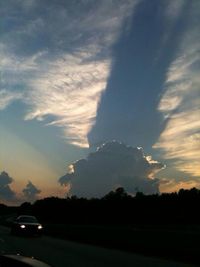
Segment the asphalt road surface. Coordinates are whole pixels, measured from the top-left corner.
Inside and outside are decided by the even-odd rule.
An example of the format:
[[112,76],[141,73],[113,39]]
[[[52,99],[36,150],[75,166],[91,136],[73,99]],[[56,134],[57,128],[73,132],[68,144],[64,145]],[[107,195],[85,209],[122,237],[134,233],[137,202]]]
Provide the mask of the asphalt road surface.
[[14,254],[18,253],[24,256],[32,256],[35,258],[45,262],[54,267],[119,267],[130,267],[128,266],[137,267],[194,267],[190,264],[188,265],[183,263],[171,262],[159,259],[151,258],[136,254],[102,248],[58,239],[46,236],[40,237],[24,237],[14,236],[10,235],[10,229],[6,227],[0,226],[0,254]]

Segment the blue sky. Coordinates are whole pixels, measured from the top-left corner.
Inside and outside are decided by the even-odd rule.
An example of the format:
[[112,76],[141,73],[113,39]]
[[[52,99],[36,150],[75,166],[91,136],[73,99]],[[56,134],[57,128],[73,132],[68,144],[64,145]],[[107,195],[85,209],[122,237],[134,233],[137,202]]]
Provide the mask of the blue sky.
[[[29,195],[31,200],[50,195],[64,196],[68,192],[84,192],[78,189],[83,188],[87,192],[94,190],[89,186],[91,180],[78,175],[79,159],[84,158],[89,162],[96,148],[107,142],[114,140],[133,147],[143,147],[146,164],[151,166],[152,173],[138,171],[139,175],[122,171],[126,164],[115,175],[136,179],[142,172],[141,184],[144,185],[144,179],[159,179],[158,187],[161,192],[177,190],[181,188],[199,187],[200,171],[199,167],[200,155],[200,124],[199,120],[200,92],[199,70],[200,66],[200,32],[199,28],[200,18],[200,3],[196,0],[177,0],[173,1],[147,0],[81,1],[41,0],[9,0],[0,2],[0,148],[0,195],[3,202],[18,203],[25,201]],[[73,188],[73,181],[59,183],[59,178],[66,177],[73,172],[78,176]],[[114,179],[105,190],[110,190],[120,185],[126,186],[122,178]],[[96,175],[92,183],[94,187],[107,182]],[[120,146],[111,145],[108,149],[125,149]],[[163,163],[155,170],[153,164],[158,161]],[[103,161],[101,156],[101,163],[95,165],[99,173]],[[90,173],[95,176],[94,165]],[[29,191],[30,195],[22,193]],[[135,167],[132,171],[139,170]]]

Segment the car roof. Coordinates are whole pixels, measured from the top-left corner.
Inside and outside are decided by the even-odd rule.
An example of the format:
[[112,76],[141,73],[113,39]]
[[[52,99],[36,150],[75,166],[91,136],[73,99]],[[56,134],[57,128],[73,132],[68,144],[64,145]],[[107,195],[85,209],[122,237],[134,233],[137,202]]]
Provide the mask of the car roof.
[[39,223],[36,217],[35,216],[25,215],[21,215],[16,218],[16,222],[23,223],[24,224],[25,223],[29,223],[27,224],[32,223],[37,223],[38,224]]
[[25,215],[21,215],[17,217],[19,218],[23,217],[36,218],[35,216]]

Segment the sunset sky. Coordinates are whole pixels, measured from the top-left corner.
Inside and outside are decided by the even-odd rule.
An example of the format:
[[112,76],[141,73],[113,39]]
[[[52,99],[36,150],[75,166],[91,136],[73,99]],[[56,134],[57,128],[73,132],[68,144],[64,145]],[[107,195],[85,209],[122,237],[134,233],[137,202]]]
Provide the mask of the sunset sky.
[[0,0],[0,202],[12,205],[48,196],[56,196],[63,197],[72,194],[89,197],[99,197],[121,185],[130,193],[134,193],[138,190],[146,193],[169,192],[183,188],[200,187],[200,16],[200,1],[195,0],[62,0]]

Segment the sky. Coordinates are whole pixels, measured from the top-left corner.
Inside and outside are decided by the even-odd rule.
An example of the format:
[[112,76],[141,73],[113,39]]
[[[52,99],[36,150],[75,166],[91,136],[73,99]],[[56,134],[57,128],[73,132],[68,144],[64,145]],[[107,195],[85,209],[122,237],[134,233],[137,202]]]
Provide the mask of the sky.
[[25,201],[32,202],[39,198],[54,196],[64,197],[72,195],[88,197],[100,197],[122,185],[131,194],[141,191],[147,194],[177,191],[181,188],[200,187],[200,75],[200,0],[91,0],[0,0],[0,202],[12,205],[17,205]]

